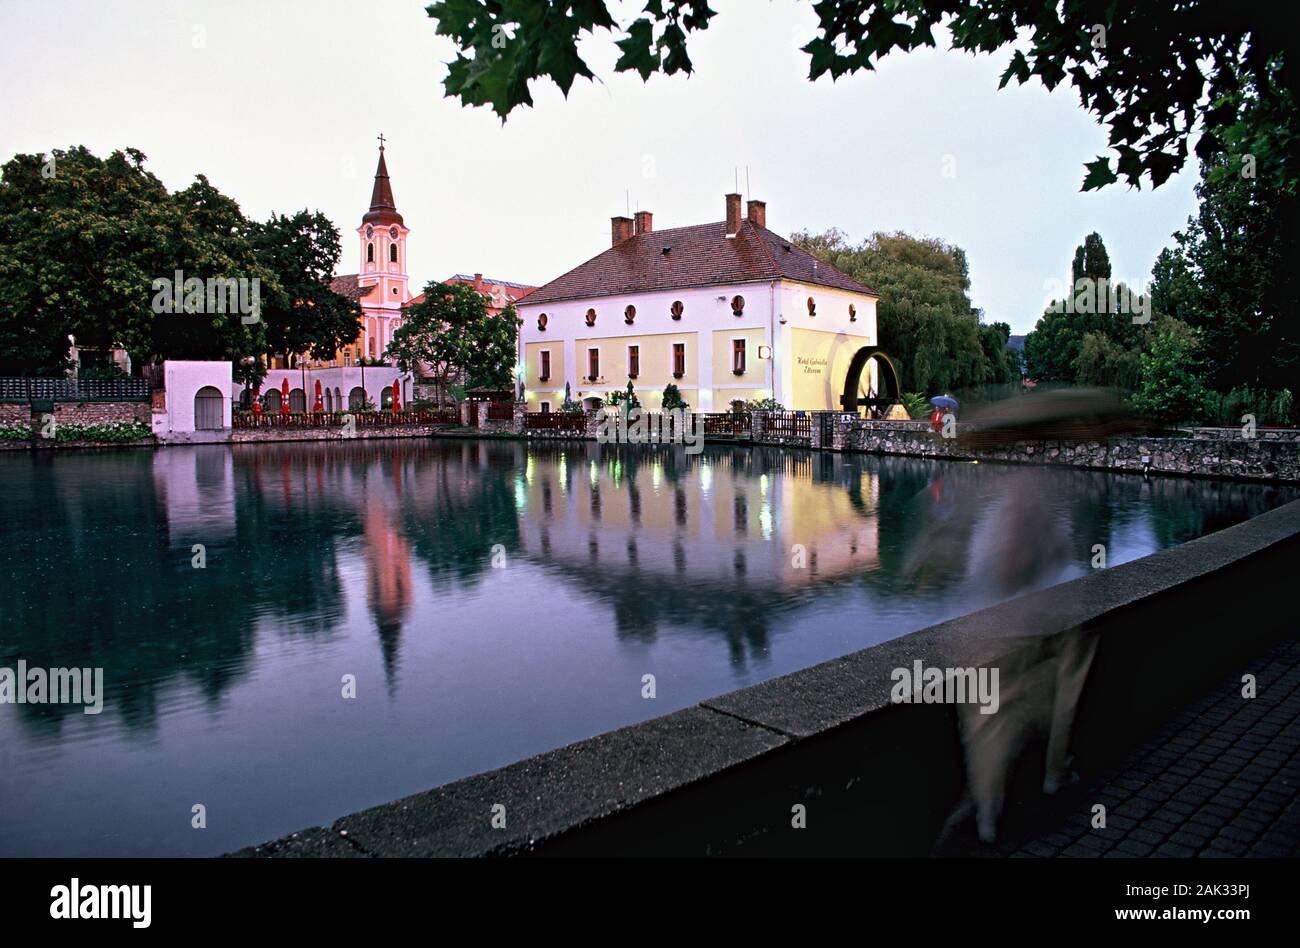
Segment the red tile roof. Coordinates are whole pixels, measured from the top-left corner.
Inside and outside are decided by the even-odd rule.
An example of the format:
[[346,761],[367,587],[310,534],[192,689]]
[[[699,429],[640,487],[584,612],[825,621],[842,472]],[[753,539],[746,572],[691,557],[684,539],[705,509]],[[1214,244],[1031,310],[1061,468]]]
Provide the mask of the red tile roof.
[[826,263],[818,261],[785,238],[745,218],[736,237],[727,238],[725,221],[652,232],[629,238],[529,294],[526,302],[533,304],[629,293],[714,285],[786,279],[878,296],[879,294]]
[[355,301],[360,301],[374,289],[377,284],[371,284],[363,287],[358,285],[358,275],[342,275],[333,277],[330,283],[330,288],[333,292],[347,297]]

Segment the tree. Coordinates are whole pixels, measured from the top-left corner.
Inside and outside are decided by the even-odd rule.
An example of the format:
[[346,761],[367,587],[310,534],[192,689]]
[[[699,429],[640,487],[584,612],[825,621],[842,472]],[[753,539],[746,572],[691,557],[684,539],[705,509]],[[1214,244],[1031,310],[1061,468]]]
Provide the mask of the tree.
[[267,346],[270,352],[283,355],[307,353],[316,358],[332,359],[338,350],[356,339],[360,331],[361,308],[356,302],[332,291],[329,285],[341,255],[339,231],[323,214],[303,209],[291,216],[273,214],[266,223],[254,223],[251,228],[252,243],[260,261],[275,275],[279,290],[262,303],[262,317],[266,325]]
[[902,233],[877,233],[854,247],[843,233],[834,229],[820,234],[797,233],[791,238],[802,248],[881,293],[877,308],[878,332],[881,347],[889,353],[899,371],[904,389],[932,391],[952,390],[996,380],[999,373],[991,366],[983,345],[983,329],[968,294],[970,283],[965,251],[935,238],[918,238]]
[[265,293],[275,291],[274,277],[259,265],[247,239],[246,224],[237,205],[201,176],[187,189],[172,195],[144,166],[146,157],[136,149],[119,150],[102,160],[80,145],[48,155],[19,154],[0,168],[0,370],[20,374],[58,375],[67,368],[68,335],[74,336],[79,346],[105,349],[122,344],[137,364],[155,357],[234,359],[262,350],[265,337],[260,322],[244,323],[239,312],[154,313],[155,280],[172,280],[179,269],[187,278],[258,279]]
[[490,314],[486,298],[471,285],[459,283],[445,284],[435,281],[425,287],[423,300],[407,307],[402,325],[395,331],[386,353],[404,371],[415,371],[423,365],[428,366],[436,378],[444,385],[462,370],[473,384],[498,387],[512,385],[518,316],[512,304],[498,315]]
[[689,407],[682,397],[678,386],[671,382],[666,385],[662,394],[661,403],[663,411],[669,411],[677,409],[685,410]]
[[1174,320],[1167,320],[1161,326],[1148,352],[1141,354],[1142,374],[1141,388],[1133,397],[1134,408],[1155,420],[1170,423],[1199,419],[1206,409],[1208,394],[1200,375],[1202,346],[1199,333],[1193,328]]
[[[873,69],[888,53],[935,46],[934,28],[946,27],[956,50],[988,53],[1012,45],[1013,54],[999,85],[1029,82],[1035,75],[1049,90],[1068,79],[1078,92],[1082,106],[1108,128],[1115,162],[1105,155],[1088,164],[1083,189],[1098,188],[1122,178],[1137,187],[1145,175],[1157,187],[1186,163],[1190,137],[1201,131],[1195,152],[1203,159],[1222,152],[1238,122],[1255,123],[1260,118],[1239,95],[1252,82],[1274,95],[1266,79],[1275,73],[1281,87],[1295,89],[1300,56],[1296,49],[1295,8],[1285,4],[1264,8],[1202,0],[1155,0],[1129,5],[1102,0],[1066,0],[1045,6],[1036,0],[816,0],[819,34],[802,49],[810,58],[809,80]],[[532,105],[529,82],[547,76],[567,95],[576,77],[595,78],[576,48],[581,37],[601,29],[622,32],[615,72],[632,71],[643,77],[692,71],[686,35],[706,29],[714,15],[706,0],[648,0],[641,15],[622,26],[609,11],[607,0],[554,4],[525,0],[436,0],[426,8],[441,35],[453,38],[460,50],[444,82],[445,93],[467,105],[489,105],[504,119],[519,105]],[[1296,144],[1288,156],[1294,177]]]

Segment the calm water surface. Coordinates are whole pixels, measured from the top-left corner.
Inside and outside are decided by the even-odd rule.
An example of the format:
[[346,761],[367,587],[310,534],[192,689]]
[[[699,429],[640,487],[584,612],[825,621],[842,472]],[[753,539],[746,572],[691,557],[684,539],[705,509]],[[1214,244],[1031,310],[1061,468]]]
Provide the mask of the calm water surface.
[[[103,667],[106,705],[97,717],[70,706],[0,705],[0,855],[212,855],[277,836],[825,660],[1084,572],[1101,543],[1111,566],[1219,529],[1294,498],[1290,489],[988,465],[712,448],[692,459],[681,452],[508,443],[388,441],[368,444],[213,446],[159,450],[0,455],[4,595],[0,597],[0,665]],[[207,830],[190,828],[193,805],[207,807]],[[645,674],[656,676],[656,699],[640,696]],[[206,548],[206,569],[192,567],[195,543]],[[356,677],[356,699],[341,697],[346,675]]]

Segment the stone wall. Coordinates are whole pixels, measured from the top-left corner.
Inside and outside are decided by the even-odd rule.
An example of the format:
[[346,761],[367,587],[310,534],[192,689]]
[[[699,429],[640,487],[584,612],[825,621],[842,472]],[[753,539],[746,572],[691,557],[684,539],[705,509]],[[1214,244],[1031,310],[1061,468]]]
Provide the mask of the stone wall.
[[957,424],[957,438],[947,439],[930,430],[927,422],[877,422],[854,420],[850,417],[836,423],[835,447],[845,451],[1029,464],[1061,465],[1104,470],[1300,482],[1300,431],[1260,429],[1254,439],[1243,438],[1239,429],[1198,429],[1206,434],[1189,431],[1187,437],[1127,437],[1087,442],[1027,441],[989,450],[973,450],[960,443],[961,425]]
[[115,402],[103,401],[71,402],[55,401],[54,406],[54,413],[56,424],[75,424],[90,425],[117,422],[138,422],[148,426],[152,423],[152,411],[150,403],[146,401],[129,401]]
[[[234,443],[306,441],[335,441],[344,440],[342,426],[323,427],[316,428],[238,428],[231,431],[229,440]],[[428,437],[445,429],[445,425],[396,425],[392,426],[357,427],[354,434],[345,440]]]

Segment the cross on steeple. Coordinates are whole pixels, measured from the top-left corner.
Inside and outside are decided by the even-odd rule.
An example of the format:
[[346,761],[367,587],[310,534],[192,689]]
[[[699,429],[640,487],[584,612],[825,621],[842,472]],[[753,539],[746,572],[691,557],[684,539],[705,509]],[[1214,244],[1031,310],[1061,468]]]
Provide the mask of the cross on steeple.
[[378,138],[380,145],[381,152],[384,148],[385,137],[381,132]]

